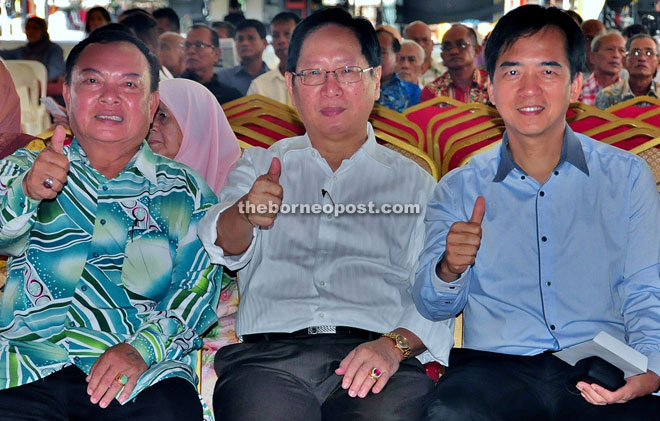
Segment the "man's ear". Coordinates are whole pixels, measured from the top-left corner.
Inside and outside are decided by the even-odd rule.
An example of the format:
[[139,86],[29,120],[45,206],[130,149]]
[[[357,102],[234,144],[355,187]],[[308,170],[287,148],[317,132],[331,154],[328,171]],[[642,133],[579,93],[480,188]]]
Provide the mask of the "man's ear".
[[494,91],[493,83],[492,80],[489,75],[487,79],[487,90],[489,98],[489,102],[496,106]]
[[380,66],[375,67],[373,71],[374,71],[375,89],[375,95],[374,99],[377,100],[380,98],[380,90],[381,82],[382,70],[382,66],[378,65]]
[[570,92],[570,102],[576,102],[580,95],[582,89],[583,81],[583,75],[581,71],[578,71],[574,77],[571,83]]
[[71,92],[70,87],[66,82],[63,85],[62,91],[62,95],[65,103],[65,107],[67,112],[67,115],[69,115],[71,99],[70,96]]
[[292,73],[287,71],[286,73],[285,71],[285,78],[288,92],[291,99],[293,105],[296,106],[295,97],[293,91],[294,91],[293,82],[293,77],[294,77]]
[[150,93],[150,101],[149,105],[150,113],[150,121],[153,121],[154,116],[159,106],[160,101],[159,96],[159,92],[158,91]]

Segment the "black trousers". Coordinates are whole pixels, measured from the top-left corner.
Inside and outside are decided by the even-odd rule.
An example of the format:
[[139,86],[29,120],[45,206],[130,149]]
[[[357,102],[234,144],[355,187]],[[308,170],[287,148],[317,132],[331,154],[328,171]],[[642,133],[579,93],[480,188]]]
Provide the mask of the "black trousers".
[[453,349],[450,356],[449,366],[437,385],[433,395],[424,412],[424,419],[438,421],[467,420],[548,420],[647,421],[660,420],[660,397],[648,396],[635,399],[624,404],[614,404],[603,406],[591,405],[573,388],[576,383],[573,367],[548,353],[532,356],[515,356],[465,349]]
[[414,358],[403,362],[398,371],[389,381],[385,388],[378,394],[369,393],[365,398],[351,398],[341,386],[342,377],[334,373],[340,362],[350,351],[365,340],[346,337],[341,335],[317,335],[305,338],[287,339],[230,345],[219,350],[215,358],[215,368],[219,376],[213,396],[214,413],[217,421],[248,420],[306,421],[323,420],[401,420],[412,421],[417,420],[433,386],[433,382],[425,373],[424,367]]
[[133,400],[121,406],[115,398],[106,409],[90,402],[90,397],[87,393],[86,374],[76,366],[69,366],[42,379],[28,384],[0,391],[0,420],[7,421],[47,420],[52,421],[84,421],[137,420],[162,421],[203,420],[203,410],[195,388],[190,382],[181,378],[169,378],[161,381],[144,390]]

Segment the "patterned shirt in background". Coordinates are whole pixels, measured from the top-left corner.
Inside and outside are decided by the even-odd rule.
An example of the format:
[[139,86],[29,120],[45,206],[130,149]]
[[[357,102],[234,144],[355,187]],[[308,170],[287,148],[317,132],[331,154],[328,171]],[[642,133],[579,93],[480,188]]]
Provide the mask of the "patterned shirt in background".
[[447,71],[447,68],[440,62],[434,59],[432,59],[429,69],[421,75],[420,74],[419,80],[420,88],[422,88],[429,83],[430,83]]
[[380,88],[380,96],[376,103],[398,112],[401,112],[407,108],[419,103],[421,90],[418,85],[411,82],[405,81],[399,78],[398,74],[394,73],[391,79]]
[[443,74],[431,83],[426,85],[422,91],[420,101],[423,102],[438,96],[443,96],[455,99],[462,102],[469,103],[476,102],[478,103],[489,104],[489,99],[487,91],[488,83],[488,74],[485,70],[476,68],[473,72],[472,82],[469,91],[465,92],[457,89],[453,83],[450,75],[448,71]]
[[[605,88],[596,96],[595,105],[598,108],[603,110],[609,108],[609,107],[633,98],[636,96],[632,91],[628,82],[628,80],[621,80]],[[645,95],[650,97],[659,98],[656,89],[656,85],[654,81],[652,81],[648,91]]]
[[[604,88],[600,86],[593,72],[585,81],[582,88],[578,101],[588,105],[594,105],[598,93],[600,93]],[[619,77],[616,83],[621,81],[621,78]]]
[[0,162],[0,254],[9,254],[8,277],[0,305],[0,390],[36,381],[73,363],[86,373],[106,349],[125,341],[138,350],[149,368],[140,378],[129,399],[156,382],[171,377],[181,377],[196,385],[196,350],[203,344],[199,335],[216,320],[215,306],[218,298],[221,269],[211,265],[196,233],[199,220],[217,199],[202,177],[184,165],[153,153],[146,142],[119,175],[109,181],[93,167],[76,139],[63,150],[71,162],[67,183],[55,200],[34,201],[23,193],[22,182],[38,153],[22,149]]

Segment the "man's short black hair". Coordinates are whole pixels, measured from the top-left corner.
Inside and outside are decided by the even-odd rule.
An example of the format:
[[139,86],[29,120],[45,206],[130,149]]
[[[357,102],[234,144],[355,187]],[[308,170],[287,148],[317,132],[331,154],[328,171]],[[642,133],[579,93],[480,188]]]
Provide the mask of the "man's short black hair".
[[228,31],[227,32],[228,37],[233,39],[235,37],[236,29],[236,28],[232,23],[224,21],[216,21],[212,23],[212,27],[215,29],[216,28],[224,28]]
[[536,5],[524,5],[512,10],[500,19],[488,39],[485,50],[485,57],[488,74],[493,81],[497,59],[521,38],[532,36],[549,27],[554,27],[560,30],[564,37],[566,55],[569,63],[571,80],[585,67],[586,54],[585,56],[586,41],[582,30],[570,16],[560,9],[554,7],[546,8]]
[[392,41],[391,44],[392,49],[394,53],[399,53],[401,49],[401,45],[399,41],[394,36],[390,31],[381,28],[376,30],[376,34],[383,33],[387,34]]
[[640,34],[649,34],[649,31],[647,27],[641,24],[632,24],[627,26],[622,30],[622,34],[626,39],[630,38],[635,35]]
[[196,24],[195,24],[191,27],[189,32],[195,29],[205,29],[209,31],[211,35],[211,44],[212,44],[214,48],[219,48],[220,45],[219,36],[215,30],[206,24],[198,23]]
[[[381,65],[380,54],[380,46],[374,29],[371,23],[363,17],[354,17],[341,8],[337,7],[319,9],[308,17],[302,20],[296,27],[292,35],[290,42],[286,67],[286,71],[291,72],[295,72],[304,40],[312,33],[322,27],[329,25],[336,25],[349,29],[356,37],[361,47],[361,51],[369,66],[375,67]],[[323,48],[322,45],[317,48]]]
[[178,15],[174,9],[167,7],[157,9],[153,12],[153,16],[155,19],[166,18],[170,24],[175,30],[176,32],[180,32],[180,21]]
[[237,24],[236,29],[236,35],[240,32],[246,29],[251,28],[255,29],[259,35],[261,39],[266,39],[266,29],[264,25],[261,21],[254,19],[246,19]]
[[121,23],[131,29],[137,38],[144,42],[153,51],[157,51],[158,45],[158,40],[157,23],[154,17],[149,14],[137,12],[129,15],[122,19]]
[[[150,84],[150,91],[155,93],[158,89],[159,77],[159,70],[160,66],[157,57],[150,52],[149,48],[132,34],[128,32],[115,30],[102,29],[102,27],[95,31],[87,38],[75,45],[69,54],[66,63],[65,84],[71,85],[72,72],[74,67],[77,62],[82,51],[88,46],[95,43],[108,44],[118,42],[127,42],[135,45],[138,49],[146,58],[149,66]],[[106,59],[112,60],[112,56]]]
[[275,15],[272,19],[270,23],[271,25],[277,23],[285,23],[289,21],[293,21],[296,26],[301,20],[301,18],[296,14],[292,12],[287,11],[283,11]]

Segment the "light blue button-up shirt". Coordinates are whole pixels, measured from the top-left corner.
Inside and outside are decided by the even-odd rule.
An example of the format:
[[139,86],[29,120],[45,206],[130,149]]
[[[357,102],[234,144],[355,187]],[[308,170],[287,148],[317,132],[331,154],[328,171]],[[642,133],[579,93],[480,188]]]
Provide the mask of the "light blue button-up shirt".
[[[559,350],[591,339],[602,329],[649,357],[649,369],[660,375],[660,201],[653,177],[643,160],[629,153],[575,133],[566,127],[560,162],[545,183],[539,183],[516,165],[508,150],[508,139],[505,133],[502,145],[474,157],[467,166],[454,170],[440,181],[428,206],[426,217],[427,234],[417,273],[413,295],[420,313],[433,320],[449,318],[465,311],[464,346],[468,348],[517,355],[533,355],[549,350]],[[476,198],[480,195],[485,197],[486,207],[481,245],[474,265],[453,282],[447,283],[436,277],[435,268],[445,251],[447,233],[454,222],[469,220]]]

